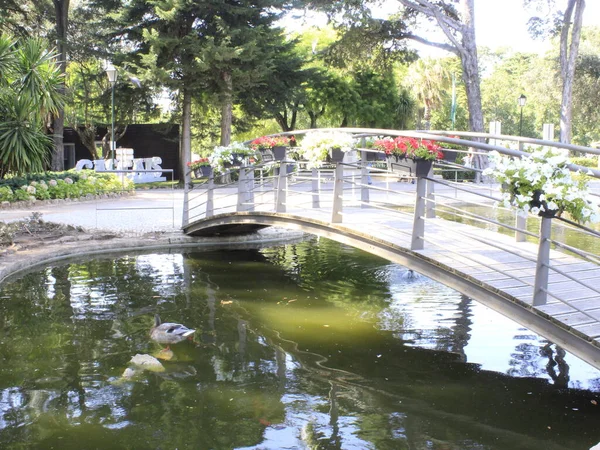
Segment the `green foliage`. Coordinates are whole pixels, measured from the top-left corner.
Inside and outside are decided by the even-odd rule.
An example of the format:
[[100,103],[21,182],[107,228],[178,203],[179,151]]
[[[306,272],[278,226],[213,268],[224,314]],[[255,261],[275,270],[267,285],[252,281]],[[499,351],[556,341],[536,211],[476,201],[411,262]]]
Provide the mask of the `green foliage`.
[[79,172],[69,171],[59,173],[53,172],[29,174],[25,177],[15,177],[0,181],[0,201],[27,201],[33,198],[39,200],[74,198],[79,198],[91,195],[97,195],[107,192],[119,192],[133,189],[133,184],[129,179],[122,180],[114,174],[85,171]]
[[63,104],[64,98],[59,92],[61,81],[55,54],[47,49],[47,43],[38,39],[26,39],[14,42],[9,36],[0,35],[0,72],[2,76],[0,80],[0,178],[10,172],[18,174],[35,171],[42,171],[47,163],[52,141],[44,132],[44,121],[50,115],[55,113]]
[[594,156],[592,157],[571,157],[570,159],[571,163],[581,166],[586,167],[594,168],[598,168],[598,156]]
[[0,186],[0,202],[6,201],[10,201],[12,200],[14,196],[13,192],[11,188],[7,186]]

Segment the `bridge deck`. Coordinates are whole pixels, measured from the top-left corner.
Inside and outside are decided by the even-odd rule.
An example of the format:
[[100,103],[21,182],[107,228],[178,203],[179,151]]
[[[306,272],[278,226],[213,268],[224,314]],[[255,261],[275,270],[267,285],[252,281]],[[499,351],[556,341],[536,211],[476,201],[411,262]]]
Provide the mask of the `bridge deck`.
[[[416,252],[514,297],[527,305],[532,305],[533,290],[538,244],[530,242],[515,242],[514,238],[491,231],[441,219],[428,219],[425,234],[425,249]],[[551,254],[552,265],[581,282],[573,281],[554,271],[550,271],[548,291],[557,294],[562,298],[569,301],[571,306],[550,297],[546,305],[535,307],[541,312],[596,340],[600,337],[600,297],[594,290],[583,287],[586,282],[593,284],[600,276],[600,267],[552,249]],[[343,228],[350,229],[358,233],[377,229],[376,237],[399,247],[411,248],[412,215],[406,215],[406,221],[396,216],[390,220],[385,212],[360,208],[345,208]],[[302,211],[290,211],[295,215],[303,215]],[[310,216],[314,219],[318,214],[314,210]],[[323,220],[327,214],[321,214]]]
[[[538,242],[516,242],[514,237],[491,230],[439,218],[426,219],[423,250],[410,250],[413,230],[413,212],[407,208],[405,212],[358,206],[359,202],[345,204],[342,213],[343,223],[331,223],[331,204],[322,204],[322,208],[299,207],[288,198],[285,213],[272,213],[273,197],[266,193],[267,199],[255,199],[254,211],[235,213],[236,205],[222,208],[213,217],[193,221],[183,229],[190,234],[216,226],[237,223],[287,226],[326,236],[364,249],[370,252],[411,267],[482,302],[553,341],[595,366],[600,368],[600,294],[586,286],[593,286],[600,275],[600,266],[557,250],[551,250],[547,305],[532,307],[538,247]],[[394,201],[395,209],[411,206],[414,197],[404,195],[402,202]]]

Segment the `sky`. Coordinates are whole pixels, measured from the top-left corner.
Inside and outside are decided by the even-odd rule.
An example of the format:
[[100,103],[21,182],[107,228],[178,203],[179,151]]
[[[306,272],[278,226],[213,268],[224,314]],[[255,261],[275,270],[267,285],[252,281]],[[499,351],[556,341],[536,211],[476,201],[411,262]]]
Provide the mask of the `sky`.
[[[526,52],[543,52],[548,44],[538,40],[532,40],[528,33],[527,28],[528,13],[523,7],[523,0],[475,0],[475,21],[477,45],[488,47],[493,50],[504,47],[511,47],[516,50]],[[583,26],[600,26],[600,0],[587,0],[584,12]],[[398,10],[399,2],[395,0],[386,0],[380,9],[378,14],[385,15]],[[425,46],[416,46],[424,56],[448,56],[446,52],[433,50]]]
[[[494,50],[504,47],[510,47],[517,51],[543,53],[549,44],[539,40],[532,40],[528,33],[527,28],[528,13],[523,7],[523,0],[475,0],[475,14],[476,36],[478,47],[484,46]],[[600,26],[600,0],[587,0],[584,12],[583,26]],[[396,0],[385,0],[380,7],[373,9],[375,17],[384,17],[399,11],[400,3]],[[449,53],[422,45],[414,44],[422,56],[445,57]],[[318,18],[311,15],[311,19],[305,20],[305,25],[325,25],[326,21],[324,17]],[[284,26],[295,28],[286,21]],[[443,36],[438,36],[438,40],[444,42]],[[435,33],[427,36],[433,40]],[[558,0],[559,4],[566,1]],[[441,30],[436,32],[441,34]]]

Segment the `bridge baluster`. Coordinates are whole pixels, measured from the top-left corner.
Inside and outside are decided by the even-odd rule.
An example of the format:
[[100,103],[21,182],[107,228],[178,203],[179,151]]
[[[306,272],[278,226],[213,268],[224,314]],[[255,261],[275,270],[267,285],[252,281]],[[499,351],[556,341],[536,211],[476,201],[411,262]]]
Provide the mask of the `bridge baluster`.
[[540,228],[540,237],[537,260],[533,298],[533,306],[537,306],[546,304],[549,272],[549,265],[551,238],[551,232],[552,218],[542,217]]
[[[368,186],[370,177],[369,170],[366,162],[367,160],[367,151],[361,151],[361,208],[366,208],[368,203],[370,202],[370,191]],[[363,137],[361,144],[364,148],[365,144],[364,142],[365,140]]]
[[331,223],[342,223],[343,195],[343,165],[339,163],[336,163],[335,168],[334,184],[333,195]]
[[[426,186],[426,196],[427,200],[425,205],[426,209],[426,218],[436,218],[435,205],[435,193],[434,182],[430,181],[427,181]],[[427,176],[429,178],[433,178],[433,165],[432,165]]]
[[211,170],[208,180],[207,195],[206,209],[205,216],[206,218],[210,217],[214,215],[214,171]]
[[411,244],[411,250],[422,250],[424,247],[425,216],[426,210],[425,212],[426,204],[425,206],[426,189],[427,179],[419,177],[417,180],[415,205],[413,221],[413,226]]
[[320,208],[319,192],[320,186],[318,169],[314,168],[311,170],[312,186],[312,208]]
[[276,194],[276,212],[281,213],[286,213],[286,205],[287,181],[287,164],[284,160],[280,164],[278,183]]
[[240,168],[239,171],[238,186],[238,190],[237,211],[240,212],[246,210],[247,190],[246,173],[246,168]]
[[527,220],[526,217],[525,217],[518,214],[516,215],[515,224],[515,228],[517,229],[515,232],[515,241],[518,242],[522,242],[526,241],[526,234],[518,230],[526,230],[526,224]]

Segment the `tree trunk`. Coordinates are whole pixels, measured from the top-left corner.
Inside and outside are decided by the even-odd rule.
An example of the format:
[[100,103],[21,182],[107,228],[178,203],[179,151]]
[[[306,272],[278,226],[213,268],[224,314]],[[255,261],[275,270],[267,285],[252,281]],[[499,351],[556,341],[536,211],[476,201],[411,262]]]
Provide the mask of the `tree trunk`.
[[[191,184],[191,174],[188,169],[188,164],[191,160],[191,111],[192,95],[190,89],[184,86],[183,91],[182,120],[182,132],[180,150],[180,170],[179,185],[182,186]],[[225,146],[229,144],[221,144]]]
[[232,115],[232,99],[233,93],[232,78],[230,72],[223,72],[222,76],[225,86],[222,96],[222,105],[221,128],[221,133],[220,146],[228,146],[231,141]]
[[[478,64],[478,57],[475,34],[474,13],[474,0],[461,0],[463,22],[462,37],[462,45],[460,49],[461,57],[461,63],[463,71],[463,79],[465,86],[469,112],[469,126],[471,131],[478,132],[484,132],[484,126]],[[471,154],[471,160],[473,168],[481,170],[485,169],[489,164],[487,156],[479,154]],[[476,171],[476,182],[482,182],[481,172]],[[482,153],[482,150],[477,150],[477,153]],[[482,140],[477,138],[473,140]]]
[[96,134],[97,130],[95,126],[90,124],[86,124],[82,130],[77,125],[73,126],[80,139],[82,143],[90,152],[93,161],[99,159],[99,157],[96,146],[95,141]]
[[[65,77],[66,71],[67,47],[66,47],[68,19],[69,0],[53,0],[55,11],[57,42],[57,50],[59,61],[58,61],[61,74]],[[64,108],[60,107],[57,115],[53,118],[53,139],[54,145],[51,162],[51,169],[54,171],[60,171],[64,170]],[[65,94],[64,78],[59,93]]]
[[[562,83],[562,94],[560,116],[560,143],[570,143],[572,135],[572,94],[576,63],[580,39],[583,13],[585,6],[585,0],[569,0],[564,16],[560,39],[560,63]],[[569,31],[571,36],[571,41],[569,46]],[[575,17],[572,21],[573,11],[575,11]],[[573,28],[570,33],[571,24]]]
[[474,13],[474,0],[462,0],[463,29],[462,36],[461,63],[463,71],[463,80],[465,84],[469,111],[469,122],[470,130],[476,132],[484,132],[484,127],[480,86],[480,82],[478,64],[478,57],[475,34]]

